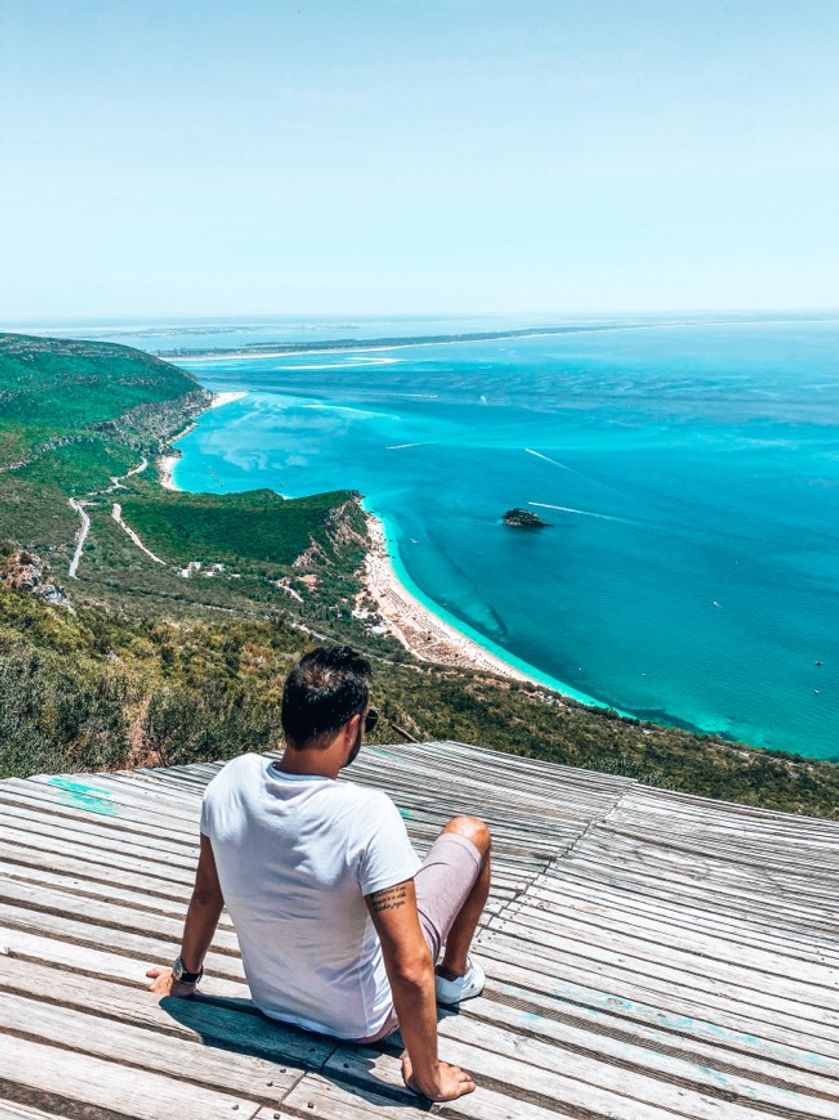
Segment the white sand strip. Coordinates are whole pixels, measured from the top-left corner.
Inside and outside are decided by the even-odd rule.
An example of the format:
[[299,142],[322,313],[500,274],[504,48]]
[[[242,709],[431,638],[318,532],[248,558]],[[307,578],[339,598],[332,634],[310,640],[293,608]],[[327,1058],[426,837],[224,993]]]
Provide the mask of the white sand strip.
[[179,457],[176,453],[164,456],[161,456],[157,461],[158,474],[160,485],[164,488],[171,491],[177,490],[173,477],[173,471]]
[[209,409],[214,409],[244,398],[248,395],[247,391],[226,391],[222,392],[214,393],[212,401],[209,406]]
[[392,635],[419,659],[465,669],[477,670],[545,687],[542,683],[504,662],[437,616],[410,593],[399,580],[388,555],[382,523],[375,516],[368,514],[367,521],[370,543],[364,566],[363,583],[366,591],[376,604],[378,613]]
[[[181,452],[175,448],[170,454],[158,457],[156,464],[158,472],[158,480],[160,485],[167,490],[175,491],[178,489],[174,482],[173,471],[178,460],[181,456]],[[192,421],[182,431],[171,440],[169,444],[174,444],[190,433],[196,427],[196,422]]]

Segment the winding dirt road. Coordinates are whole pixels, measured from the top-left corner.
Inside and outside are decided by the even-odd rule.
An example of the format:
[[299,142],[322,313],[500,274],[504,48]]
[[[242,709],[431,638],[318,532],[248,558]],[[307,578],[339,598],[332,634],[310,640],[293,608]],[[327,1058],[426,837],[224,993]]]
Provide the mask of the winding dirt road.
[[[68,569],[68,574],[70,578],[78,579],[77,573],[86,540],[91,527],[91,520],[84,507],[86,503],[75,498],[69,498],[69,504],[79,515],[81,519],[81,525],[76,536],[75,550]],[[123,476],[111,476],[112,485],[103,491],[91,491],[87,496],[90,500],[96,497],[101,493],[108,494],[119,488],[124,479],[142,472],[148,467],[148,459],[143,457],[140,464],[126,472]],[[146,548],[124,522],[114,514],[114,518],[141,549],[159,563],[165,563]],[[122,508],[115,505],[114,510]]]
[[71,497],[69,504],[81,517],[81,525],[76,537],[76,547],[68,571],[69,577],[76,579],[78,568],[85,542],[90,529],[91,520],[84,508],[84,504],[76,499]]
[[165,565],[166,562],[155,554],[145,546],[137,534],[122,518],[122,508],[120,503],[113,503],[112,516],[114,520],[123,530],[137,547],[151,559],[158,564]]

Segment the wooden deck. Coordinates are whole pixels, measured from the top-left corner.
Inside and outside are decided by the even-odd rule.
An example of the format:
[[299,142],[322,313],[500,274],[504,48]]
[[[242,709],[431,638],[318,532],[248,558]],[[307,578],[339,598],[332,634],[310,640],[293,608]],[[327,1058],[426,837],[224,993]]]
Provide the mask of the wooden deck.
[[[479,1085],[474,1095],[430,1111],[477,1120],[548,1120],[554,1118],[757,1120],[762,1117],[839,1118],[839,824],[695,798],[640,786],[631,780],[514,758],[451,742],[364,749],[351,778],[391,791],[421,852],[447,818],[462,810],[484,815],[494,830],[496,885],[476,949],[489,977],[486,993],[440,1021],[441,1055],[470,1069]],[[0,1120],[63,1116],[79,1120],[155,1120],[408,1119],[427,1109],[401,1087],[397,1043],[366,1049],[344,1046],[267,1022],[249,1005],[233,930],[224,916],[198,999],[160,1001],[145,990],[144,970],[175,957],[194,871],[200,796],[216,765],[126,773],[0,781]]]

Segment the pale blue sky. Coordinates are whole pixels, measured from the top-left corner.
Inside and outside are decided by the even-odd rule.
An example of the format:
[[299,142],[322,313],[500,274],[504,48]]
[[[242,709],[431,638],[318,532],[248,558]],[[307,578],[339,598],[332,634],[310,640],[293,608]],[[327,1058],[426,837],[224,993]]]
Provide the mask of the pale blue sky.
[[26,317],[273,313],[503,312],[836,306],[839,302],[839,2],[580,0],[468,0],[216,2],[212,0],[0,0],[0,321]]

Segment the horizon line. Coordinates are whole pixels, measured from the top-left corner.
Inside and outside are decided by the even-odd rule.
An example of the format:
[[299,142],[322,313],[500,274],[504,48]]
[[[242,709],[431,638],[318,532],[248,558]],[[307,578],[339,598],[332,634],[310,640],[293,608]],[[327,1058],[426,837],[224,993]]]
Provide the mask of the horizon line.
[[31,326],[88,324],[106,326],[133,325],[146,321],[158,327],[167,323],[200,322],[237,322],[275,320],[323,320],[329,322],[348,318],[369,320],[446,318],[453,319],[476,318],[498,319],[502,318],[547,317],[566,319],[623,316],[736,315],[839,315],[839,306],[744,306],[735,308],[705,307],[622,309],[575,311],[539,310],[489,311],[485,310],[451,311],[430,310],[397,312],[353,311],[246,312],[217,314],[211,313],[191,314],[146,312],[127,314],[57,314],[49,316],[18,316],[0,319],[0,328],[12,329],[16,326]]

